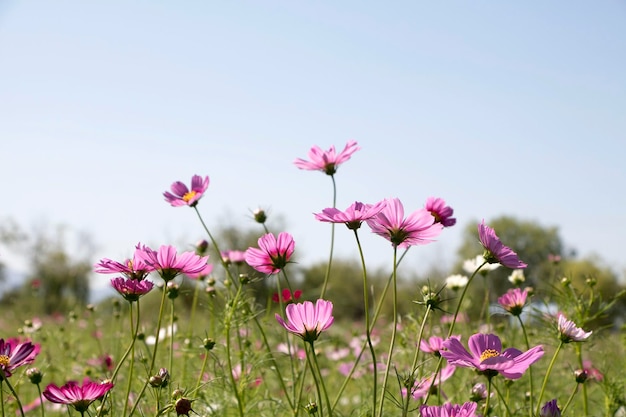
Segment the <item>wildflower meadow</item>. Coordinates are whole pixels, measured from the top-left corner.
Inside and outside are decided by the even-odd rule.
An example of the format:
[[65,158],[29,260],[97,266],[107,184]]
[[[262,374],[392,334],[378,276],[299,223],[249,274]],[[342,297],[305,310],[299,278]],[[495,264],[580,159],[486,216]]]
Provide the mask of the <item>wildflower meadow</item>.
[[[454,274],[443,280],[429,280],[401,287],[404,255],[424,245],[436,245],[438,237],[456,225],[455,213],[446,196],[426,197],[423,207],[405,208],[399,197],[375,202],[356,201],[344,209],[336,207],[338,173],[349,175],[349,160],[358,155],[359,143],[350,140],[341,151],[312,146],[306,158],[296,158],[294,169],[318,172],[331,179],[333,200],[310,210],[320,226],[329,230],[328,259],[322,283],[309,289],[293,274],[298,238],[287,231],[274,229],[271,215],[260,208],[252,214],[259,235],[256,245],[245,248],[226,247],[214,234],[215,223],[204,214],[203,204],[210,196],[210,176],[194,175],[189,183],[176,180],[162,196],[182,216],[195,216],[204,239],[187,251],[165,242],[159,247],[148,247],[139,236],[127,259],[99,259],[92,269],[119,294],[96,305],[76,306],[69,315],[24,318],[14,327],[5,322],[0,337],[0,398],[3,416],[236,416],[356,416],[489,417],[624,416],[626,364],[622,329],[602,321],[624,293],[618,292],[609,298],[600,296],[593,277],[585,277],[584,285],[560,269],[558,258],[542,276],[543,290],[526,285],[524,270],[529,266],[485,219],[472,228],[482,250],[464,263],[465,274]],[[340,232],[351,235],[358,250],[360,270],[359,292],[363,319],[355,320],[337,315],[343,301],[333,297],[334,283],[348,278],[333,272],[334,237]],[[360,239],[364,232],[388,241],[390,263],[383,286],[372,285],[366,253]],[[508,270],[507,290],[496,294],[491,280],[495,270]],[[400,298],[410,298],[410,310],[400,308]],[[270,289],[264,298],[259,297],[259,284]],[[471,289],[484,283],[484,295]]]

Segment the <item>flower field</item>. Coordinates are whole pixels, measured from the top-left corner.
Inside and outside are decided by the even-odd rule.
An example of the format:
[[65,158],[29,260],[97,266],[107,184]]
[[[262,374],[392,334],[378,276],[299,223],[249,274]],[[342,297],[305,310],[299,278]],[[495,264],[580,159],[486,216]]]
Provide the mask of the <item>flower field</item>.
[[[524,269],[528,266],[484,219],[474,230],[483,250],[465,264],[466,275],[452,275],[444,282],[415,286],[410,313],[399,311],[399,281],[406,252],[432,243],[456,223],[453,209],[441,197],[428,197],[423,207],[408,211],[397,197],[371,203],[355,202],[342,211],[333,204],[314,216],[332,229],[327,272],[319,289],[304,288],[292,274],[297,239],[287,231],[272,229],[271,221],[262,209],[253,214],[262,231],[256,245],[243,250],[225,247],[213,236],[211,221],[202,217],[202,198],[209,192],[209,177],[193,176],[190,185],[177,181],[163,194],[165,201],[185,215],[195,214],[207,239],[197,244],[195,251],[182,251],[167,243],[155,249],[139,242],[127,259],[100,259],[93,270],[109,281],[119,296],[96,305],[78,306],[71,314],[42,317],[19,317],[17,310],[5,316],[19,318],[17,327],[6,321],[0,327],[0,391],[3,416],[157,416],[161,415],[210,416],[361,416],[484,417],[626,416],[624,336],[618,328],[597,325],[623,293],[608,299],[599,296],[592,276],[581,286],[559,270],[559,259],[553,259],[554,273],[544,277],[550,292],[536,293],[534,288],[525,286]],[[330,301],[333,281],[344,279],[331,273],[334,233],[351,233],[360,255],[363,318],[355,321],[333,314],[339,300]],[[358,234],[371,232],[388,241],[393,259],[384,288],[373,290]],[[312,147],[306,159],[295,159],[296,168],[319,172],[332,179],[334,197],[336,172],[359,150],[358,143],[350,140],[341,151]],[[507,292],[495,294],[487,284],[485,298],[498,300],[477,314],[468,315],[468,306],[484,303],[469,291],[481,279],[486,282],[497,267],[511,270]],[[273,293],[264,304],[256,298],[251,285],[264,280]]]

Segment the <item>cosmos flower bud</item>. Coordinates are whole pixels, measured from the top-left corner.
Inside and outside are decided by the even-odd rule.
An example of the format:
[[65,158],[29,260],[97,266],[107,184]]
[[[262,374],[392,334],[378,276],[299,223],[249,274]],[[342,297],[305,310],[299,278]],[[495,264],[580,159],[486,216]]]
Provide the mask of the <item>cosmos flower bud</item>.
[[189,416],[189,411],[193,411],[191,406],[192,402],[193,401],[184,397],[182,397],[175,401],[175,410],[178,416],[182,415]]
[[262,209],[261,208],[257,208],[257,209],[253,211],[253,216],[255,221],[261,224],[263,224],[266,222],[267,218],[266,212]]
[[42,376],[43,376],[42,372],[37,368],[31,368],[27,369],[26,374],[32,384],[38,385],[42,380]]
[[204,256],[208,249],[209,244],[208,243],[206,240],[200,240],[196,245],[196,254],[200,256]]
[[574,372],[575,377],[575,381],[580,384],[584,383],[588,378],[588,376],[589,376],[587,371],[583,369],[579,369]]

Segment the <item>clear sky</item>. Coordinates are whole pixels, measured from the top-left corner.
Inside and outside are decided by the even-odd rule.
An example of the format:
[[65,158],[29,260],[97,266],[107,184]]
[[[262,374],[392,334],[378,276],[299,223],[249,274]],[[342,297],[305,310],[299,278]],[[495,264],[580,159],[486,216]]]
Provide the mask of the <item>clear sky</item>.
[[[462,229],[468,222],[505,214],[558,227],[566,244],[583,256],[596,253],[619,273],[626,268],[623,246],[626,233],[626,3],[617,0],[528,2],[348,1],[112,1],[91,2],[0,1],[0,126],[2,199],[0,220],[11,218],[27,228],[40,223],[65,224],[90,234],[99,246],[96,256],[123,259],[139,241],[152,245],[193,243],[204,236],[192,209],[170,207],[161,196],[174,180],[188,182],[192,174],[209,175],[212,183],[198,206],[210,229],[228,221],[255,228],[249,212],[259,206],[285,218],[286,230],[294,235],[300,263],[326,259],[330,228],[311,216],[332,204],[331,180],[322,173],[297,170],[292,160],[305,156],[312,145],[342,147],[352,138],[362,147],[337,173],[338,207],[343,209],[356,200],[372,203],[387,197],[400,197],[408,212],[421,207],[429,195],[442,197],[454,207],[460,225],[444,232],[436,244],[413,249],[407,267],[419,268],[453,260]],[[365,256],[376,265],[391,265],[390,244],[362,229]],[[354,253],[353,239],[346,229],[337,228],[337,251],[346,255]],[[2,260],[18,268],[10,253]]]

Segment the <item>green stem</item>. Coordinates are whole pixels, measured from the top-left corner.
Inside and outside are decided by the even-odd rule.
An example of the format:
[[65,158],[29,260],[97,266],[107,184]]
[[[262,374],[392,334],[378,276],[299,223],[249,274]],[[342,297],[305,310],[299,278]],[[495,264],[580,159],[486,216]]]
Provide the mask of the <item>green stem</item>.
[[[323,299],[325,295],[330,274],[333,257],[334,248],[335,232],[335,223],[331,223],[331,237],[329,259],[327,265],[327,267],[323,284],[320,296]],[[333,175],[331,175],[331,178],[333,186],[333,203],[332,207],[335,208],[336,206],[336,194],[337,196],[336,183]]]
[[[330,406],[330,403],[327,391],[325,384],[324,379],[321,373],[321,369],[318,362],[316,353],[313,342],[310,343],[311,347],[312,355],[315,366],[316,369],[319,376],[319,378],[322,389],[327,406]],[[333,410],[329,408],[329,417],[332,417],[333,413]]]
[[[332,410],[334,409],[338,403],[345,389],[357,367],[364,352],[368,345],[366,340],[362,346],[349,373],[345,378],[333,402]],[[382,310],[383,303],[393,278],[393,272],[389,277],[384,287],[373,316],[371,325],[370,325],[369,329],[370,335]],[[397,265],[399,265],[409,250],[407,247],[398,260]],[[377,365],[375,361],[374,364],[375,369]]]
[[[310,357],[309,350],[305,341],[305,349],[307,361],[313,377],[318,397],[318,410],[320,414],[320,417],[323,417],[323,407],[322,392],[320,388],[320,382],[318,379],[318,375],[314,367]],[[310,342],[311,347],[312,355],[314,355],[314,351],[313,342]]]
[[[236,398],[240,417],[244,417],[245,415],[244,409],[241,397],[233,371],[231,344],[230,330],[232,322],[232,315],[237,308],[243,285],[238,285],[236,294],[225,318],[226,343],[227,361],[230,382]],[[241,368],[241,374],[242,376],[245,370]]]
[[[583,395],[583,409],[584,415],[589,415],[588,410],[588,402],[587,389],[587,385],[583,383],[582,385]],[[581,344],[577,343],[575,346],[575,348],[579,364],[580,370],[584,370],[582,354],[582,348]]]
[[[422,321],[416,345],[415,352],[413,360],[411,367],[411,375],[413,380],[415,377],[415,373],[417,369],[418,356],[420,351],[419,347],[422,339],[428,317],[431,310],[431,305],[427,303],[427,308]],[[406,401],[403,400],[403,411],[402,415],[405,417],[408,415],[408,409],[411,396],[413,392],[413,389],[407,387],[407,392]]]
[[[21,417],[24,417],[24,413],[22,405],[18,395],[17,394],[12,385],[6,377],[5,373],[1,368],[0,371],[0,391],[2,391],[2,387],[1,384],[4,380],[6,382],[7,386],[15,398],[16,401],[18,405]],[[4,416],[4,400],[2,400],[3,404],[2,409],[2,413]],[[43,408],[43,403],[42,406]]]
[[[126,395],[124,401],[124,407],[122,416],[125,416],[127,411],[128,403],[128,398],[130,398],[130,394],[132,382],[134,366],[135,352],[134,348],[135,344],[136,337],[138,330],[139,321],[140,321],[139,305],[137,302],[137,318],[130,347],[130,362],[128,380]],[[132,302],[129,307],[130,312],[129,314],[130,318],[131,328],[133,328],[133,324]],[[104,405],[104,398],[102,403]],[[119,364],[118,367],[119,370]]]
[[[174,345],[174,330],[175,314],[174,299],[169,300],[171,304],[170,319],[170,331],[171,329],[169,352],[169,359],[168,370],[172,376],[173,372],[173,367]],[[169,392],[170,397],[172,393],[172,384],[168,384]]]
[[511,410],[510,410],[508,405],[509,401],[508,402],[509,394],[507,389],[507,398],[504,398],[501,393],[496,384],[492,384],[497,393],[499,398],[501,399],[500,404],[504,405],[507,412],[507,417],[509,417],[512,415]]
[[44,406],[42,393],[41,389],[40,384],[37,384],[38,396],[40,402],[41,416],[41,417],[45,417],[45,408]]
[[489,416],[490,412],[489,408],[490,404],[491,391],[492,385],[492,378],[491,376],[487,376],[488,383],[487,388],[487,393],[484,408],[484,416],[487,417]]
[[577,383],[574,389],[570,395],[565,405],[561,411],[561,415],[565,415],[565,413],[567,409],[571,403],[578,390],[580,384]]
[[393,256],[393,272],[392,276],[393,286],[393,300],[392,304],[393,310],[392,334],[389,346],[388,355],[383,379],[381,397],[378,415],[380,417],[384,417],[383,410],[384,410],[385,396],[388,379],[392,362],[392,357],[396,339],[398,319],[397,302],[397,268],[396,264],[397,258],[397,246],[394,245]]
[[160,302],[158,319],[156,329],[155,342],[152,354],[152,356],[148,373],[148,376],[152,375],[153,373],[158,347],[160,337],[160,333],[165,303],[167,291],[167,282],[164,283],[162,290],[161,304]]
[[561,349],[563,345],[563,341],[560,341],[558,346],[552,358],[545,375],[544,378],[541,389],[537,404],[537,408],[535,414],[539,415],[541,404],[545,391],[547,384],[548,379],[556,360],[557,356]]
[[[485,265],[489,262],[485,261],[480,265],[479,265],[469,278],[467,283],[464,287],[459,299],[448,333],[446,339],[449,339],[452,335],[461,307],[470,284],[474,278],[484,265]],[[440,372],[443,361],[443,357],[440,355],[437,365],[435,373],[429,389],[423,402],[425,405],[430,397],[430,394],[437,378],[439,372]]]
[[[529,388],[530,394],[529,398],[530,404],[530,408],[529,406],[530,413],[529,417],[533,417],[532,412],[534,408],[533,395],[534,397],[533,374],[533,368],[532,366],[528,368],[529,376]],[[527,350],[529,350],[530,346],[528,337],[526,329],[520,315],[516,315],[522,329]]]

